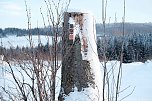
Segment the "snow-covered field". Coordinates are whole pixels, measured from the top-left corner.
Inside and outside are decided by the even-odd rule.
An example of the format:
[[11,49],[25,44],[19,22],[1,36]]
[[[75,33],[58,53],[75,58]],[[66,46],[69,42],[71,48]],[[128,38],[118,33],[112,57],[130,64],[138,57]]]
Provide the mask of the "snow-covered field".
[[[148,60],[150,61],[144,62],[146,63],[137,62],[125,64],[123,64],[122,69],[122,81],[121,88],[122,90],[126,88],[128,88],[122,92],[121,91],[120,98],[120,99],[124,99],[122,98],[126,97],[123,101],[152,101],[152,95],[151,97],[152,91],[152,85],[151,87],[152,81],[152,61]],[[119,62],[116,63],[116,61],[111,61],[107,63],[109,64],[107,65],[111,66],[115,64],[117,68],[119,66]],[[129,95],[128,97],[125,96]]]
[[[117,101],[152,101],[152,95],[151,97],[152,91],[152,85],[151,87],[152,81],[152,61],[148,61],[144,63],[138,62],[131,63],[125,64],[122,65],[122,69],[123,73],[122,74],[122,78],[120,94],[118,98],[119,100]],[[88,96],[84,94],[88,92],[80,92],[82,93],[76,92],[71,94],[70,97],[70,98],[72,98],[65,101],[73,101],[72,99],[78,98],[78,96],[79,96],[81,100],[77,99],[77,101],[88,101],[86,100],[82,100],[82,98],[84,99],[88,99]],[[119,62],[117,61],[109,61],[107,64],[108,67],[106,68],[111,68],[113,66],[115,69],[115,73],[113,74],[118,74],[116,72],[119,66]],[[101,70],[102,72],[102,68],[101,66]],[[102,78],[101,81],[102,83]],[[114,75],[116,76],[118,75]]]
[[[9,66],[8,63],[4,62],[6,61],[1,61],[0,59],[0,101],[1,101],[1,95],[6,101],[10,101],[10,100],[7,94],[5,93],[4,92],[2,88],[4,88],[12,93],[13,91],[14,95],[17,94],[18,94],[16,90],[17,89],[12,89],[16,87],[16,84],[11,73],[9,72],[11,71]],[[11,67],[13,70],[14,74],[19,81],[23,82],[22,79],[23,81],[23,77],[24,75],[24,84],[25,82],[31,85],[32,84],[31,80],[24,71],[24,70],[21,69],[20,65],[14,62],[11,63]],[[59,94],[61,82],[60,83],[61,77],[61,68],[59,68],[58,72],[57,70],[56,83],[56,99],[57,99]],[[22,62],[24,63],[23,65],[25,65],[26,62],[27,67],[28,65],[29,67],[27,68],[32,68],[32,66],[31,62],[28,61],[24,62],[26,61]],[[30,71],[29,70],[25,70],[29,73],[30,75]],[[60,66],[61,62],[61,61],[58,62]],[[49,75],[51,75],[51,72],[49,72]],[[18,99],[17,101],[19,101]],[[45,66],[44,67],[45,69]]]
[[[18,37],[14,35],[15,36],[9,36],[2,38],[1,37],[2,45],[3,46],[7,48],[13,47],[16,48],[17,46],[21,47],[25,46],[23,47],[28,47],[30,45],[29,38],[28,36],[20,36]],[[47,45],[46,44],[48,41],[49,38],[49,42],[52,43],[52,37],[50,36],[48,37],[44,35],[40,35],[40,40],[43,45]],[[38,44],[38,35],[33,35],[32,38],[32,42],[34,46],[37,46]]]
[[[120,93],[119,99],[125,101],[152,101],[152,65],[152,61],[149,60],[144,63],[138,62],[123,64],[122,69],[123,73],[122,75],[121,90],[125,89],[124,91]],[[24,47],[29,46],[28,36],[17,37],[15,36],[9,36],[5,38],[1,38],[3,43],[3,46],[7,48],[8,48],[11,46],[15,47],[18,45],[19,47],[26,46]],[[12,82],[12,78],[10,74],[4,71],[8,68],[8,65],[5,64],[5,62],[0,61],[0,86],[5,86],[10,85],[10,86],[12,85],[10,81],[11,80]],[[116,66],[114,67],[117,68],[119,67],[119,62],[117,61],[109,61],[107,64],[108,68],[111,68],[112,66]],[[45,45],[47,42],[47,37],[45,36],[40,36],[41,40],[41,42]],[[33,36],[34,44],[37,45],[38,41],[38,36]],[[70,96],[72,97],[77,96],[82,97],[83,97],[82,95],[80,96],[79,94],[77,95]],[[58,73],[58,77],[60,77],[60,70]],[[131,95],[127,97],[126,96],[130,94],[131,93],[132,93]],[[60,87],[58,84],[58,91]],[[103,73],[102,69],[103,70],[101,66],[101,73],[102,71]],[[55,95],[58,96],[58,93]],[[126,97],[127,98],[123,99],[124,97]],[[50,39],[51,40],[52,40],[51,36]],[[101,81],[102,83],[102,79],[101,77]],[[79,101],[79,100],[80,99],[76,100]],[[17,73],[16,71],[15,73]],[[28,79],[27,80],[28,82]]]
[[[151,87],[152,81],[152,61],[147,61],[146,63],[136,62],[135,63],[123,64],[123,74],[121,88],[124,89],[128,87],[129,88],[125,90],[120,94],[119,98],[121,99],[129,94],[133,91],[133,93],[129,96],[126,98],[122,100],[125,101],[152,101],[152,95],[151,97],[152,91],[152,85]],[[8,68],[9,67],[5,64],[0,64],[0,86],[4,86],[4,79],[6,79],[5,82],[5,86],[7,85],[11,85],[9,81],[8,83],[9,80],[13,80],[12,79],[11,75],[5,72],[4,73],[4,68]],[[119,62],[113,61],[111,61],[106,64],[109,66],[109,67],[115,64],[116,68],[117,67],[119,66]],[[78,96],[82,97],[82,95],[73,95],[74,98],[74,96]],[[58,76],[60,76],[60,72],[59,70]],[[133,90],[134,88],[134,92]],[[101,80],[102,82],[102,79]],[[59,88],[58,89],[59,91]]]

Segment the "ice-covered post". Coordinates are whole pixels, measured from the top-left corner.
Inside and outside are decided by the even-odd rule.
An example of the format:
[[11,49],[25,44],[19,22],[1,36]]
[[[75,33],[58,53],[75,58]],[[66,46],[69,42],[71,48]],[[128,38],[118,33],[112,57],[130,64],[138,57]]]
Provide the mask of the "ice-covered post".
[[97,51],[96,40],[96,36],[95,23],[93,15],[85,11],[79,10],[80,11],[74,10],[72,11],[66,12],[64,13],[63,32],[62,46],[63,46],[62,56],[62,60],[61,81],[61,90],[59,96],[59,101],[73,101],[77,100],[86,101],[97,101],[99,100],[101,96],[102,86],[102,79],[100,70],[100,66]]

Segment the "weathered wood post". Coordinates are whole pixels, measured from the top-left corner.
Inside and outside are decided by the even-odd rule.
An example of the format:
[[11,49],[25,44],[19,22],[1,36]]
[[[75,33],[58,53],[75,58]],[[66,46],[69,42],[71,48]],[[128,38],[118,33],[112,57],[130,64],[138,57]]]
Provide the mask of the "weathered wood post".
[[[97,52],[96,39],[96,34],[94,18],[92,15],[86,12],[80,11],[71,11],[69,12],[65,12],[64,14],[63,33],[62,44],[63,48],[62,55],[62,60],[61,79],[61,90],[59,96],[59,101],[65,101],[70,98],[70,94],[77,92],[82,96],[83,95],[86,97],[81,98],[77,95],[76,94],[77,97],[69,100],[74,101],[77,99],[85,99],[87,101],[91,100],[96,101],[99,99],[101,94],[100,89],[102,82],[102,78],[100,78],[101,76],[98,56]],[[83,93],[83,94],[80,93],[84,92]]]

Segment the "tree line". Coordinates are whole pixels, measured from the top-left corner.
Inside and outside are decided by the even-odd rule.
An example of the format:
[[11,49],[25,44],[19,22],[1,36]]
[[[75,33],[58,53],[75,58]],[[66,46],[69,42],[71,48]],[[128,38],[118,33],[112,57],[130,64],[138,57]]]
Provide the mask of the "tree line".
[[120,55],[121,51],[122,41],[124,41],[123,48],[123,61],[124,63],[139,62],[144,62],[149,59],[152,59],[152,33],[148,33],[140,34],[134,33],[134,34],[122,36],[114,36],[110,35],[105,37],[98,37],[98,42],[97,40],[98,48],[99,57],[102,61],[103,55],[103,44],[102,42],[103,38],[106,38],[106,56],[108,60],[120,60]]
[[50,33],[52,31],[49,31],[53,29],[50,27],[46,27],[48,28],[33,28],[29,30],[25,29],[13,28],[6,28],[4,29],[0,28],[0,37],[4,37],[8,35],[13,35],[20,36],[29,35],[29,33],[32,33],[32,35],[52,35],[54,34]]
[[[0,55],[5,55],[4,59],[5,61],[5,57],[8,59],[13,61],[14,60],[26,60],[28,61],[30,57],[30,55],[32,55],[36,58],[38,57],[44,60],[47,60],[48,56],[51,56],[54,51],[54,46],[49,44],[50,43],[47,43],[44,45],[40,43],[35,47],[26,47],[22,46],[24,47],[19,47],[19,46],[7,48],[0,46]],[[57,52],[60,59],[61,57],[60,58],[61,52],[62,51],[61,48],[61,43],[62,42],[58,43],[57,48],[58,48]]]

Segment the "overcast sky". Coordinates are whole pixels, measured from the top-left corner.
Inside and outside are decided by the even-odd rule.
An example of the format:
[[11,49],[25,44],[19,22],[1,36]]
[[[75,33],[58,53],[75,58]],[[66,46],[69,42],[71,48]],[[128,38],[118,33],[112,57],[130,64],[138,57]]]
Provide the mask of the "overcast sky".
[[[12,27],[21,28],[27,28],[27,20],[25,8],[25,4],[24,0],[0,0],[0,28]],[[145,22],[152,22],[152,8],[151,3],[152,5],[152,0],[126,0],[126,22],[136,22],[140,23]],[[89,10],[93,13],[96,18],[96,22],[101,22],[101,0],[71,0],[70,8],[79,9],[84,9]],[[40,12],[40,6],[44,11],[44,16],[46,13],[45,11],[46,9],[44,1],[45,0],[27,0],[27,3],[31,10],[32,15],[32,19],[31,24],[32,22],[32,27],[37,27],[37,25],[41,27],[43,27],[42,18]],[[116,13],[117,21],[117,22],[121,22],[122,21],[123,13],[123,0],[108,0],[107,9],[107,22],[109,22],[109,18],[111,18],[110,22],[114,22],[115,20],[115,15]],[[56,1],[58,0],[53,0]]]

